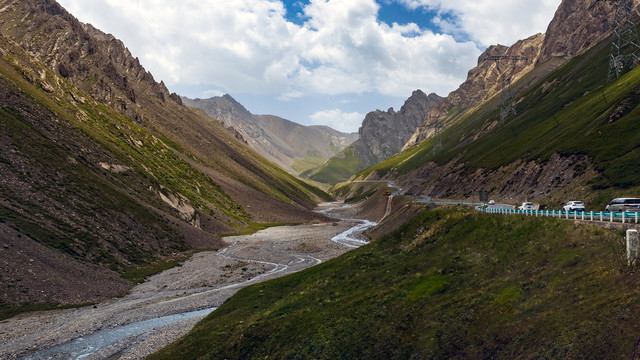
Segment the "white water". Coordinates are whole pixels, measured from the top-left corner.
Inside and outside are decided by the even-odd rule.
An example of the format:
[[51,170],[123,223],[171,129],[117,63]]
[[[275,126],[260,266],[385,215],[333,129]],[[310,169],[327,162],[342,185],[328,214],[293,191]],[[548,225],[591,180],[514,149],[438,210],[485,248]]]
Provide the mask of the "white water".
[[345,219],[352,221],[360,221],[361,223],[333,237],[331,241],[342,245],[355,248],[359,247],[368,243],[368,241],[355,237],[366,230],[377,225],[377,223],[368,220],[352,219]]

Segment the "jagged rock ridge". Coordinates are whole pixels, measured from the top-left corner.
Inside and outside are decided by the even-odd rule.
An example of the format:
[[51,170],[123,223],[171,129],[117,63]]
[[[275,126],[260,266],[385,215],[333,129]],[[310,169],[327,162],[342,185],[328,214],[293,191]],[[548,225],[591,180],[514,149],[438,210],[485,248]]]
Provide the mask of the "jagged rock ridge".
[[[517,42],[509,47],[498,45],[491,46],[479,57],[478,66],[470,70],[466,81],[457,89],[449,94],[441,104],[431,109],[425,122],[403,147],[408,148],[434,135],[434,121],[439,118],[442,126],[447,127],[460,118],[459,116],[448,118],[447,113],[457,106],[460,110],[457,115],[462,114],[494,96],[502,90],[501,77],[507,76],[513,82],[535,69],[539,70],[538,78],[558,67],[567,59],[592,45],[612,30],[617,3],[597,0],[563,0],[544,34],[537,34]],[[492,56],[518,56],[527,58],[499,71],[495,61],[487,60]],[[640,5],[640,0],[632,0],[635,6]]]
[[387,111],[376,110],[367,114],[359,130],[361,145],[361,160],[365,167],[371,166],[396,154],[410,138],[417,128],[425,122],[425,114],[442,102],[443,98],[433,93],[429,95],[420,90],[415,90],[397,113],[392,107]]

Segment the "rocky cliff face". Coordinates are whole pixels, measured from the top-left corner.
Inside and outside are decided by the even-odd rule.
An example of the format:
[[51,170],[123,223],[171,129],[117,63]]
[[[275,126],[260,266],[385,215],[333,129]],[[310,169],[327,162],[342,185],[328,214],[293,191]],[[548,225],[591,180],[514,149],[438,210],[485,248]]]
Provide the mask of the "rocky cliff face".
[[360,139],[360,154],[364,167],[371,166],[388,158],[399,152],[418,127],[424,124],[426,113],[444,99],[436,94],[427,95],[420,90],[416,90],[405,102],[398,113],[392,108],[387,111],[376,110],[367,114],[359,131]]
[[[404,146],[404,148],[417,144],[432,136],[435,132],[433,125],[436,119],[440,119],[441,125],[446,127],[452,122],[445,119],[450,110],[457,108],[462,110],[472,108],[487,100],[502,90],[504,78],[515,81],[531,70],[537,62],[544,38],[544,34],[537,34],[524,40],[519,41],[510,47],[499,45],[490,46],[478,59],[478,65],[469,71],[466,81],[456,90],[452,92],[440,103],[430,109],[426,116],[426,121],[417,129]],[[520,60],[501,60],[497,61],[492,58],[498,56],[520,57]]]
[[275,163],[292,173],[298,174],[307,168],[294,166],[298,162],[313,161],[321,163],[346,147],[357,139],[357,134],[348,134],[337,131],[328,127],[316,126],[307,127],[276,116],[266,115],[254,115],[229,95],[207,99],[194,99],[182,98],[183,102],[188,106],[202,109],[211,117],[222,121],[226,127],[233,128],[251,147],[271,161]]
[[[502,77],[507,77],[515,81],[532,70],[540,68],[542,73],[546,73],[558,66],[566,59],[589,47],[612,30],[617,3],[598,0],[563,0],[558,9],[545,34],[538,34],[516,43],[510,47],[499,45],[489,47],[479,58],[477,67],[470,71],[466,81],[456,90],[449,94],[443,102],[429,111],[426,122],[413,135],[403,148],[407,148],[423,141],[435,133],[433,125],[437,118],[445,128],[458,118],[446,116],[450,110],[457,108],[463,112],[487,100],[502,90]],[[519,56],[527,59],[513,63],[500,63],[500,69],[495,61],[489,59],[493,56]],[[636,6],[640,4],[640,0],[632,0]]]
[[[554,57],[570,57],[593,44],[611,31],[614,25],[617,2],[596,0],[563,0],[547,30],[538,63],[542,63]],[[633,0],[634,6],[640,5],[640,0]]]

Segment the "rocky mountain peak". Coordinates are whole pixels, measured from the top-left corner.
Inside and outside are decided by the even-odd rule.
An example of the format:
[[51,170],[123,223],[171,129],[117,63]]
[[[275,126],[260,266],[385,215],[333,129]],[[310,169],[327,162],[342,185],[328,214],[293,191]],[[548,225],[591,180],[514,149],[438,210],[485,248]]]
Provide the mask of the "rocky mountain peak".
[[[170,100],[180,103],[179,97],[175,94],[171,94],[163,82],[156,82],[152,75],[144,69],[139,60],[133,57],[124,44],[110,34],[106,34],[90,25],[82,23],[70,14],[54,0],[3,0],[1,13],[7,15],[0,27],[3,33],[13,38],[17,45],[29,53],[41,59],[47,67],[51,68],[97,100],[118,109],[129,118],[138,119],[142,117],[136,110],[142,94],[149,95],[163,102]],[[7,14],[25,13],[31,15],[25,18],[16,18]]]
[[[617,2],[597,0],[563,0],[549,25],[538,62],[542,63],[554,57],[570,57],[593,44],[603,36],[608,34],[612,29],[615,17]],[[640,0],[633,0],[634,7],[640,5]]]
[[370,166],[386,159],[400,151],[405,142],[410,138],[415,131],[417,127],[423,124],[426,113],[432,107],[442,101],[442,98],[435,94],[426,95],[422,90],[416,90],[412,94],[405,102],[397,113],[392,107],[387,111],[376,110],[367,114],[359,131],[360,138],[362,149],[365,153],[360,156],[365,166]]

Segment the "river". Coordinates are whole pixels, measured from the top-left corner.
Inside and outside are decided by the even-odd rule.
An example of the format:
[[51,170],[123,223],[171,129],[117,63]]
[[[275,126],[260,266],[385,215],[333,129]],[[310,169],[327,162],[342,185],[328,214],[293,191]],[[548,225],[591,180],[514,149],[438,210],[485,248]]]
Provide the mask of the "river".
[[107,358],[140,359],[175,341],[242,287],[302,270],[340,255],[367,242],[360,234],[377,223],[353,218],[351,207],[333,203],[322,205],[319,211],[337,219],[332,223],[269,228],[252,235],[225,238],[230,245],[217,252],[204,252],[196,254],[182,265],[153,276],[143,283],[135,287],[125,297],[109,300],[94,306],[21,315],[0,323],[0,359],[103,359]]

